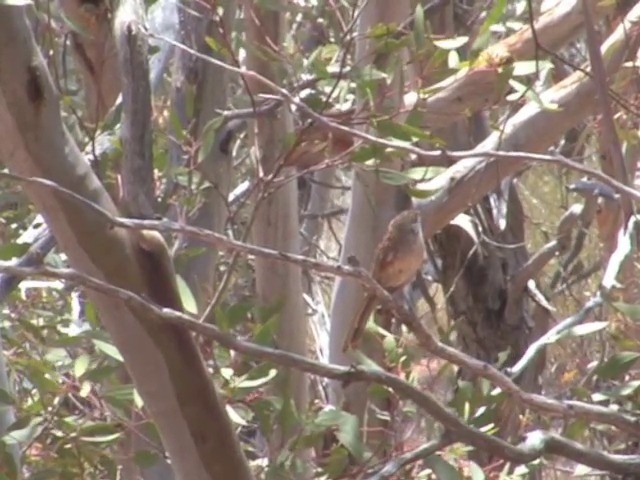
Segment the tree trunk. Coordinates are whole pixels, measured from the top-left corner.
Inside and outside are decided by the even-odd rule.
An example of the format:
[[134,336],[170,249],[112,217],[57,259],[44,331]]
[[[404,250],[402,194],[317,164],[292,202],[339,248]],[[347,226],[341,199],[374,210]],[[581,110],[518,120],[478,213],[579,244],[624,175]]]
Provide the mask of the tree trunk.
[[[96,305],[102,321],[120,352],[139,392],[157,425],[178,478],[208,480],[212,478],[252,478],[231,424],[190,334],[182,329],[163,324],[116,298],[90,292],[89,297]],[[12,172],[28,177],[43,177],[115,215],[119,214],[112,201],[87,164],[62,123],[57,94],[27,24],[24,7],[0,6],[0,125],[5,139],[0,146],[0,157]],[[160,304],[175,309],[181,308],[170,258],[161,237],[151,232],[134,232],[112,227],[102,216],[68,195],[34,183],[26,183],[23,188],[45,218],[59,245],[66,253],[73,268],[95,278],[147,297]]]
[[[303,355],[307,353],[307,320],[303,300],[301,269],[297,266],[256,257],[255,265],[258,300],[261,305],[279,306],[279,317],[275,341],[279,348]],[[258,245],[285,252],[298,253],[300,248],[297,183],[293,179],[272,192],[262,189],[256,200],[257,204],[252,232],[253,241]],[[278,63],[273,59],[286,33],[283,15],[275,8],[262,8],[248,0],[244,2],[247,37],[248,41],[247,68],[274,82],[282,81],[277,72]],[[267,179],[275,172],[287,173],[288,168],[281,169],[286,137],[286,133],[293,131],[292,119],[288,111],[284,109],[258,118],[255,123],[255,154],[258,160],[259,175],[265,181],[264,186],[269,187]],[[291,421],[291,409],[303,416],[308,407],[308,382],[305,374],[297,370],[286,369],[280,371],[277,380],[277,393],[285,402],[280,414],[279,425],[270,442],[272,455],[278,455],[290,437],[299,432],[299,423]],[[274,93],[252,77],[246,80],[253,96],[263,92]],[[284,1],[277,4],[284,6]]]
[[[353,255],[363,267],[368,268],[372,262],[373,252],[382,238],[391,219],[401,210],[407,207],[406,197],[397,187],[381,182],[375,172],[355,169],[343,248],[341,254],[341,263],[346,263]],[[371,0],[364,5],[359,19],[355,58],[355,64],[362,68],[371,63],[381,70],[390,72],[391,81],[386,85],[379,85],[376,94],[376,105],[370,105],[371,111],[392,115],[396,121],[402,121],[402,94],[407,82],[412,80],[410,73],[407,79],[404,74],[412,69],[405,64],[404,51],[382,56],[378,51],[376,41],[367,35],[369,31],[380,24],[402,23],[410,15],[411,7],[408,1],[389,2],[385,0]],[[362,285],[352,279],[338,278],[334,285],[331,310],[331,330],[329,352],[329,359],[331,363],[347,364],[353,359],[343,353],[342,349],[347,333],[364,297]],[[353,384],[343,391],[342,385],[332,382],[330,394],[331,403],[340,406],[344,400],[347,409],[358,416],[365,431],[370,432],[368,437],[374,449],[387,444],[390,437],[386,431],[389,423],[375,417],[373,405],[369,405],[368,384]],[[369,356],[381,362],[380,345],[364,339],[363,347]],[[395,160],[385,164],[385,168],[400,168],[400,162]],[[388,409],[387,401],[376,408]],[[360,97],[359,102],[361,106],[366,103],[366,99]]]
[[[201,201],[189,216],[189,224],[219,233],[224,231],[228,215],[228,195],[231,189],[232,175],[232,160],[228,151],[222,151],[219,145],[204,135],[212,135],[204,129],[217,115],[216,110],[225,109],[228,104],[228,73],[226,69],[194,57],[189,52],[178,50],[176,54],[177,65],[174,80],[174,99],[178,99],[178,105],[184,104],[184,97],[187,89],[194,88],[196,101],[194,103],[196,122],[192,131],[194,141],[209,151],[198,155],[201,160],[195,167],[208,184],[204,189]],[[225,0],[219,4],[224,9],[221,17],[211,18],[209,8],[195,1],[185,1],[181,10],[181,22],[182,42],[189,47],[220,60],[220,54],[211,50],[205,42],[205,37],[211,37],[220,45],[230,44],[231,38],[222,38],[225,33],[221,26],[232,25],[236,15],[236,0]],[[190,239],[184,239],[184,249],[195,248],[204,249],[197,255],[188,257],[181,271],[197,302],[200,312],[204,310],[213,293],[218,256],[216,250]],[[174,165],[183,167],[185,158],[174,159]],[[184,118],[183,125],[189,125],[189,119]],[[192,157],[190,164],[195,164],[198,160]],[[200,184],[193,187],[200,188]]]

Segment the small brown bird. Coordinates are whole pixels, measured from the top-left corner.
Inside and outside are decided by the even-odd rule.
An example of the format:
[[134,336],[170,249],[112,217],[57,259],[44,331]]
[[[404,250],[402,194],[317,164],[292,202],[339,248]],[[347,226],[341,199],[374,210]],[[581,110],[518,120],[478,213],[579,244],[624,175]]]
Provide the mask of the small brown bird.
[[[426,257],[426,251],[419,212],[415,210],[407,210],[396,216],[390,223],[384,238],[375,251],[371,272],[372,278],[390,293],[397,291],[415,278]],[[343,347],[344,352],[355,347],[365,330],[366,324],[375,307],[376,299],[374,294],[367,292],[362,306],[354,320]]]

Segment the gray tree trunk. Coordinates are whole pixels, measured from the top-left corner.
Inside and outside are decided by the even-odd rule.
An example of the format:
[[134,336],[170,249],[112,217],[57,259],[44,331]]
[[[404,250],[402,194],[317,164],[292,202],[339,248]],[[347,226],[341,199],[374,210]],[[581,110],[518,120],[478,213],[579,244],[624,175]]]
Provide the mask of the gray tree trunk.
[[[277,347],[305,356],[307,352],[307,320],[303,299],[301,268],[297,266],[256,257],[255,264],[257,295],[261,305],[280,306],[276,338]],[[293,179],[269,194],[264,190],[258,195],[255,219],[252,229],[252,236],[255,243],[275,250],[292,253],[300,253],[300,243],[297,183]],[[244,2],[247,37],[248,41],[247,64],[248,69],[278,83],[277,64],[269,53],[270,48],[279,48],[286,33],[285,17],[280,8],[260,8],[257,3],[248,0]],[[275,172],[287,173],[288,168],[282,168],[282,164],[286,135],[293,130],[291,114],[284,109],[259,118],[255,122],[255,154],[260,173],[265,179]],[[279,454],[288,439],[299,432],[299,425],[291,426],[290,407],[303,416],[308,406],[308,382],[305,374],[297,370],[285,369],[280,371],[277,380],[277,393],[285,402],[279,427],[270,441],[273,456]],[[262,92],[274,93],[253,78],[247,78],[250,92],[254,96]],[[284,8],[286,2],[279,0],[277,4]]]
[[[407,206],[398,188],[381,182],[375,173],[357,169],[354,174],[350,204],[341,259],[342,264],[354,255],[363,267],[368,268],[372,261],[373,253],[385,232],[389,222],[399,211]],[[408,18],[411,12],[410,2],[405,0],[390,2],[386,0],[372,0],[365,3],[359,19],[355,59],[355,64],[362,68],[374,64],[384,70],[391,70],[392,81],[387,85],[380,85],[376,97],[384,100],[385,104],[369,105],[372,111],[396,115],[401,111],[405,82],[412,80],[411,68],[404,64],[404,56],[395,52],[387,58],[376,53],[376,42],[367,35],[370,29],[382,23],[401,23]],[[331,309],[331,330],[329,350],[329,359],[331,363],[348,364],[353,360],[342,352],[343,344],[351,323],[363,301],[364,293],[361,284],[351,279],[338,278],[334,285]],[[340,406],[344,403],[348,410],[357,415],[366,431],[379,432],[375,440],[372,433],[369,438],[374,443],[386,444],[390,437],[384,429],[388,427],[387,422],[376,419],[370,406],[367,391],[368,385],[354,383],[343,392],[342,385],[333,382],[331,386],[330,399],[333,404]],[[380,346],[371,341],[364,349],[370,357],[380,359]],[[386,168],[400,167],[398,160],[385,164]],[[364,104],[367,100],[360,98],[360,105]],[[387,409],[384,404],[377,407]],[[403,118],[400,113],[398,121]]]

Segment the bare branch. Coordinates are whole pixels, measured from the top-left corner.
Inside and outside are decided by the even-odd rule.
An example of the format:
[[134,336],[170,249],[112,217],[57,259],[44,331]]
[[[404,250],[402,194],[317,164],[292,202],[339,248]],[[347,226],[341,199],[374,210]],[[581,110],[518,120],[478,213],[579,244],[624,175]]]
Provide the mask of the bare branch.
[[506,373],[516,380],[524,371],[529,364],[545,349],[548,344],[556,341],[565,332],[574,326],[584,322],[589,315],[603,304],[602,298],[598,295],[586,303],[586,304],[578,313],[564,320],[556,325],[545,334],[530,345],[520,359],[511,367],[506,369]]
[[401,470],[411,464],[428,457],[449,446],[456,442],[451,439],[443,437],[439,439],[431,441],[413,450],[394,458],[375,474],[368,479],[371,480],[383,480],[391,478]]

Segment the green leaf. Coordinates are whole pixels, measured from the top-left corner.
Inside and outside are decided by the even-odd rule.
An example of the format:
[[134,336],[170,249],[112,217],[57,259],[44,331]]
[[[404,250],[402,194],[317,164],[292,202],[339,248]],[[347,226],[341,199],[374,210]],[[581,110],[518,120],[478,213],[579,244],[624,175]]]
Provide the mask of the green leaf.
[[620,352],[615,354],[595,369],[595,373],[599,378],[606,379],[612,379],[617,378],[627,373],[640,357],[640,353],[628,351],[624,352]]
[[[23,243],[16,243],[13,242],[0,245],[0,260],[9,260],[20,257],[29,250],[29,244]],[[1,3],[2,0],[0,0],[0,5]]]
[[326,462],[323,466],[323,470],[328,474],[328,478],[344,478],[343,473],[348,466],[351,459],[348,451],[343,445],[338,445],[332,448]]
[[356,80],[363,81],[376,81],[385,80],[388,78],[388,74],[383,71],[379,70],[372,65],[367,65],[361,68],[353,70],[353,74]]
[[33,4],[32,0],[0,0],[0,5],[15,6],[24,6],[31,5]]
[[144,407],[144,402],[142,398],[136,389],[134,389],[133,394],[134,406],[135,404],[136,408],[141,409]]
[[123,358],[117,348],[112,344],[102,340],[94,339],[92,341],[95,347],[110,357],[120,362],[123,362]]
[[92,383],[88,381],[84,381],[81,383],[81,387],[78,393],[81,397],[86,398],[91,392],[92,387]]
[[257,318],[264,319],[255,332],[253,337],[253,341],[261,345],[272,345],[275,337],[276,330],[280,319],[279,310],[280,306],[276,309],[266,308],[255,308]]
[[225,407],[227,413],[231,421],[235,424],[243,426],[247,426],[248,422],[240,415],[237,412],[231,405],[227,404]]
[[432,42],[439,48],[445,50],[454,50],[459,48],[463,46],[468,42],[469,38],[468,36],[457,36],[457,37],[435,40]]
[[546,60],[541,61],[531,60],[525,61],[518,61],[513,63],[513,71],[512,76],[516,77],[521,76],[533,75],[535,73],[550,69],[553,65],[550,61]]
[[408,177],[416,181],[427,181],[435,177],[447,169],[445,167],[431,166],[429,167],[414,167],[409,169],[404,172]]
[[460,480],[463,478],[460,472],[455,467],[438,455],[432,455],[425,460],[425,465],[429,467],[433,472],[435,476],[438,480]]
[[80,439],[87,442],[96,443],[111,443],[121,437],[123,433],[119,424],[113,423],[97,423],[95,424],[87,425],[83,426],[79,429],[77,434]]
[[184,279],[178,274],[176,277],[178,289],[183,306],[185,311],[194,315],[198,313],[198,309],[196,301],[188,285]]
[[41,429],[40,425],[46,423],[43,418],[38,416],[32,417],[25,416],[19,419],[11,425],[9,427],[6,434],[1,438],[7,445],[24,444],[32,441],[39,433]]
[[231,330],[240,325],[248,319],[252,309],[253,305],[247,302],[245,303],[238,302],[240,303],[235,303],[225,310],[217,312],[217,318],[219,315],[220,322],[219,327]]
[[110,377],[115,374],[118,370],[118,366],[114,365],[104,364],[95,368],[91,368],[84,374],[83,379],[89,381],[96,383],[99,383]]
[[383,120],[374,121],[374,126],[380,135],[396,139],[407,144],[420,140],[428,141],[432,139],[431,135],[423,129],[411,125],[406,123],[401,123],[386,119],[381,119]]
[[15,400],[12,396],[7,390],[0,388],[0,408],[4,405],[15,405]]
[[595,333],[604,329],[610,324],[606,321],[600,321],[598,322],[590,322],[577,325],[568,330],[564,336],[574,337],[581,336],[589,335]]
[[[519,101],[523,96],[528,101],[540,107],[541,109],[549,111],[557,111],[559,108],[557,104],[547,102],[546,100],[539,96],[539,94],[533,89],[511,78],[511,75],[506,75],[505,72],[509,70],[505,68],[500,74],[499,82],[504,82],[505,79],[515,92],[510,94],[505,98],[509,101]],[[502,88],[501,86],[496,88]]]
[[313,423],[324,428],[337,428],[336,435],[341,444],[345,446],[352,455],[357,458],[362,458],[364,453],[364,449],[360,439],[359,424],[357,417],[347,412],[335,409],[328,408],[319,413]]
[[589,466],[580,464],[575,466],[573,474],[570,475],[575,478],[593,478],[590,476],[595,473],[595,469]]
[[159,455],[151,451],[147,450],[137,450],[134,454],[134,463],[142,469],[146,469],[151,467],[157,463],[159,459]]
[[202,139],[200,148],[198,152],[198,162],[204,161],[208,156],[215,143],[218,130],[222,124],[224,118],[220,116],[213,119],[206,124],[202,132]]
[[112,402],[113,401],[129,405],[133,402],[134,390],[133,385],[129,384],[123,385],[113,385],[106,389],[103,394],[104,398]]
[[90,356],[86,354],[82,354],[74,360],[74,375],[78,378],[82,377],[87,370],[90,364]]
[[171,133],[175,138],[178,143],[183,143],[187,136],[178,114],[175,109],[169,109],[169,123],[171,127]]
[[484,472],[481,467],[474,462],[470,460],[469,467],[469,471],[471,478],[471,480],[485,480],[486,476]]
[[431,189],[433,190],[417,188],[410,187],[405,191],[412,197],[418,199],[425,199],[429,198],[439,191],[439,189]]
[[205,38],[205,42],[212,52],[220,52],[224,50],[223,46],[214,38],[210,36],[206,36]]
[[628,397],[634,395],[640,388],[640,380],[635,380],[626,382],[617,389],[617,393],[619,397]]
[[337,438],[354,457],[361,459],[364,454],[364,449],[360,439],[359,427],[357,418],[354,417],[340,424],[336,436]]
[[479,30],[475,41],[472,47],[472,51],[476,51],[485,47],[488,46],[490,39],[490,28],[502,18],[506,10],[507,0],[496,0],[494,3],[492,8],[487,15],[485,20]]
[[236,388],[249,389],[254,389],[259,388],[265,385],[275,378],[278,372],[276,368],[271,368],[266,375],[258,378],[250,379],[244,379],[235,385]]
[[364,163],[370,160],[382,157],[384,150],[379,145],[369,144],[368,145],[364,145],[358,148],[355,152],[351,154],[350,159],[352,162],[359,163]]
[[640,319],[640,305],[636,305],[619,302],[612,303],[613,307],[631,319],[636,320]]
[[409,183],[412,179],[410,178],[403,172],[395,170],[377,167],[368,169],[376,174],[381,181],[390,185],[399,186]]
[[423,51],[427,46],[425,27],[424,8],[419,2],[416,6],[414,14],[413,31],[412,33],[417,52]]
[[588,433],[589,425],[584,419],[577,419],[571,422],[565,427],[564,431],[564,435],[570,439],[576,441],[578,441],[584,438],[584,435]]
[[99,326],[98,314],[96,309],[94,305],[90,300],[85,303],[85,308],[84,312],[86,321],[93,326]]

